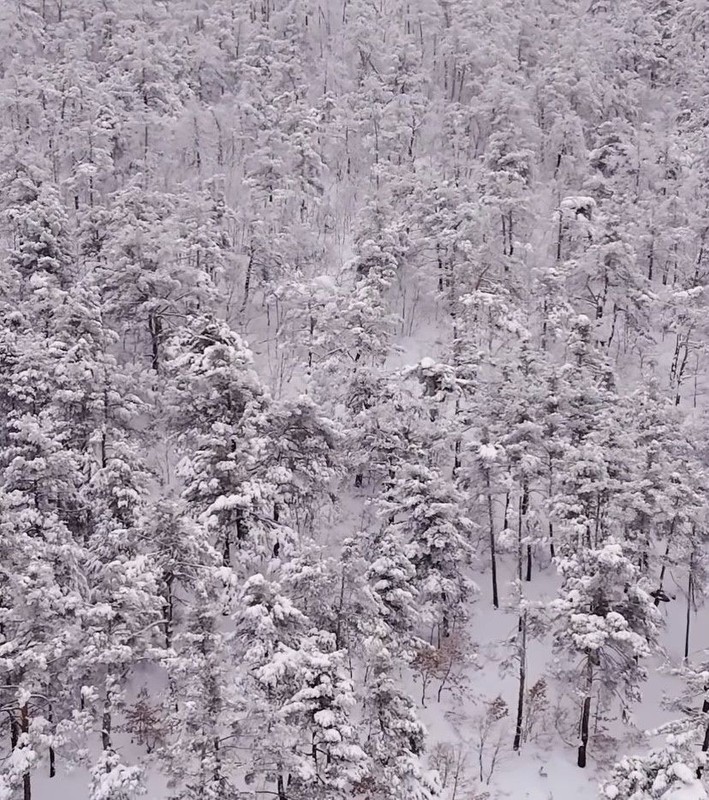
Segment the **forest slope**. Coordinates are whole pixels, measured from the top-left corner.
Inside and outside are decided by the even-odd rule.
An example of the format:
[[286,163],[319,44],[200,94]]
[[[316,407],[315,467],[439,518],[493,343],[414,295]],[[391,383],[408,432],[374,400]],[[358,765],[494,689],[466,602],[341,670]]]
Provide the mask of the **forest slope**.
[[208,800],[416,800],[496,797],[700,800],[709,741],[707,407],[709,10],[704,0],[25,0],[0,4],[0,700],[0,798]]

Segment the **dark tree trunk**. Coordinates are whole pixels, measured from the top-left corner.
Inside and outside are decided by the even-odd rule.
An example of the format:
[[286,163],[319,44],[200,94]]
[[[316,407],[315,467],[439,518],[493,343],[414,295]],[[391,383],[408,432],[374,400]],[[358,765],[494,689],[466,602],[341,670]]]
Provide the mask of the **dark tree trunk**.
[[[455,442],[454,447],[454,461],[452,473],[452,477],[455,479],[457,475],[461,465],[461,449],[462,445],[460,437],[458,437]],[[458,405],[456,402],[456,413],[458,413]]]
[[577,765],[581,768],[585,768],[587,763],[587,750],[589,737],[592,683],[593,679],[593,666],[589,658],[587,665],[587,676],[586,695],[584,698],[580,727],[580,733],[581,743],[578,749],[578,756]]
[[160,364],[160,340],[162,333],[162,320],[158,314],[150,313],[148,320],[149,330],[151,338],[151,366],[154,371],[158,372]]
[[250,250],[249,258],[246,270],[244,285],[244,294],[241,309],[242,313],[246,309],[250,294],[250,287],[253,269],[254,255],[253,245]]
[[164,626],[165,644],[166,648],[170,649],[172,640],[174,608],[173,597],[173,590],[174,576],[172,572],[167,572],[164,577],[165,583],[165,592],[163,605],[164,609],[165,622]]
[[[549,456],[549,473],[548,496],[550,500],[554,495],[554,460],[551,454]],[[550,552],[551,559],[555,558],[555,548],[554,537],[553,522],[549,519],[548,525]]]
[[[655,606],[659,606],[663,590],[663,586],[670,546],[670,542],[668,537],[668,542],[667,542],[662,566],[660,572],[658,589],[655,595],[654,604]],[[670,538],[674,529],[675,521],[673,518],[670,530],[669,536]]]
[[440,249],[440,243],[437,242],[436,245],[437,260],[438,266],[438,291],[443,293],[444,289],[444,283],[445,273],[443,264],[443,260],[441,256]]
[[343,611],[344,607],[345,585],[345,572],[343,567],[340,589],[339,600],[337,611],[335,637],[335,645],[337,651],[343,648],[342,634]]
[[[20,710],[20,730],[21,734],[29,734],[29,713],[27,705],[24,705]],[[31,800],[32,795],[31,786],[31,773],[28,768],[23,775],[23,800]]]
[[102,728],[101,733],[102,747],[105,752],[111,749],[112,714],[111,705],[111,695],[109,690],[107,688],[104,702],[102,718]]
[[518,696],[514,741],[513,742],[513,750],[518,751],[521,746],[523,730],[524,706],[526,687],[526,655],[527,633],[527,616],[525,611],[520,616],[519,622],[518,643],[519,671]]
[[288,800],[286,792],[285,785],[283,778],[280,774],[277,781],[277,786],[278,800]]
[[[54,746],[49,745],[49,777],[51,778],[55,777],[56,773],[56,758]],[[51,724],[53,721],[53,713],[50,705],[48,712],[48,720]]]
[[685,661],[688,660],[690,643],[691,610],[694,591],[694,581],[692,560],[690,557],[690,569],[688,579],[686,615],[685,639],[684,648],[684,657]]
[[221,764],[220,743],[218,737],[214,737],[213,741],[214,759],[213,779],[218,787],[222,781],[221,772]]
[[488,468],[484,472],[486,481],[489,527],[489,539],[491,559],[492,600],[494,608],[499,608],[499,598],[497,574],[496,546],[494,524],[494,517],[491,492],[491,483]]
[[14,750],[17,746],[20,732],[19,728],[19,724],[14,712],[12,712],[10,719],[10,730],[11,746],[11,750]]
[[513,216],[511,208],[508,213],[508,223],[507,227],[508,237],[508,253],[511,257],[514,253],[513,230]]
[[441,645],[440,640],[442,634],[442,638],[449,638],[450,634],[450,619],[446,605],[447,601],[447,596],[445,592],[441,592],[441,600],[443,608],[441,627],[439,631],[439,645],[438,643],[439,650]]
[[[529,503],[529,491],[526,482],[523,486],[522,493],[519,500],[518,525],[518,577],[521,583],[523,577],[523,532],[524,520],[528,511]],[[527,580],[531,580],[531,549],[529,545],[527,547]]]
[[231,537],[229,531],[227,531],[224,536],[224,540],[223,545],[222,552],[223,566],[231,566]]
[[526,551],[526,575],[525,577],[527,582],[531,582],[532,572],[532,549],[530,544],[527,544]]
[[249,526],[245,515],[242,509],[237,509],[236,514],[236,520],[237,538],[239,542],[243,541],[247,538],[249,531]]

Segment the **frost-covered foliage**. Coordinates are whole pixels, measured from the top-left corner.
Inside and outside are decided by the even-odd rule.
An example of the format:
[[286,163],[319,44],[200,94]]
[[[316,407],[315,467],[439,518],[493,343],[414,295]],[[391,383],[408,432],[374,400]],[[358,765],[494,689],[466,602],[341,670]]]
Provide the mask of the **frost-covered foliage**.
[[627,704],[641,700],[640,685],[648,676],[641,659],[651,655],[651,648],[656,641],[659,616],[651,597],[639,582],[639,571],[628,559],[619,543],[610,540],[597,550],[582,548],[578,554],[559,558],[558,566],[561,577],[560,597],[550,605],[555,622],[553,637],[555,649],[572,653],[574,666],[562,669],[561,673],[578,687],[583,697],[580,728],[579,766],[585,766],[589,736],[590,708],[595,697],[597,704],[607,703],[609,696],[617,695],[627,716]]
[[[383,799],[501,795],[503,777],[469,765],[463,720],[481,720],[476,704],[500,697],[499,750],[479,754],[484,764],[501,763],[509,750],[533,750],[532,731],[542,731],[559,762],[576,741],[580,767],[636,746],[632,711],[640,705],[674,738],[665,750],[622,762],[613,781],[617,798],[701,796],[697,774],[709,745],[703,605],[709,584],[706,403],[709,297],[706,3],[675,0],[287,0],[138,2],[134,0],[0,2],[0,795],[9,799],[64,795],[64,770],[73,766],[76,796],[185,800],[346,798]],[[654,686],[659,669],[666,671],[668,701],[658,702]],[[441,784],[429,768],[443,752],[450,755]]]
[[665,745],[661,748],[653,750],[646,756],[625,757],[615,765],[609,777],[609,782],[602,787],[602,796],[608,800],[653,800],[658,797],[667,800],[705,800],[707,793],[698,777],[701,773],[699,766],[704,764],[706,759],[695,751],[687,737],[673,735],[668,737]]
[[[658,616],[650,596],[639,583],[639,572],[624,554],[622,546],[618,542],[610,541],[598,550],[581,550],[578,555],[559,558],[558,567],[562,578],[561,597],[550,606],[559,623],[558,639],[560,646],[568,646],[582,653],[593,654],[595,663],[603,668],[603,655],[606,650],[612,651],[613,666],[606,665],[610,680],[629,678],[631,666],[639,657],[648,655],[650,646],[656,637]],[[618,658],[624,659],[622,663],[615,663]]]

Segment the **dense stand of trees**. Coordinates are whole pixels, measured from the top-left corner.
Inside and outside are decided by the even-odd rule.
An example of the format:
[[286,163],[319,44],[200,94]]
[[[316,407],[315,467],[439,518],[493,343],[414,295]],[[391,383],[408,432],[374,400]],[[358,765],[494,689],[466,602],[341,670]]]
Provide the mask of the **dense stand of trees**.
[[[541,727],[577,749],[578,767],[607,754],[609,736],[621,737],[661,652],[665,602],[686,603],[684,650],[667,746],[618,763],[604,792],[610,800],[644,800],[701,777],[709,742],[706,659],[696,657],[691,621],[707,587],[709,437],[706,428],[709,193],[707,6],[678,0],[243,0],[101,0],[29,0],[0,7],[0,602],[0,797],[31,799],[38,783],[78,765],[90,800],[128,800],[158,775],[174,800],[276,797],[280,800],[459,798],[477,781],[489,784],[501,748],[524,750]],[[427,738],[421,711],[473,707],[476,667],[490,655],[474,645],[491,614],[511,656],[485,668],[508,670],[503,696],[485,698],[471,752],[438,731]]]

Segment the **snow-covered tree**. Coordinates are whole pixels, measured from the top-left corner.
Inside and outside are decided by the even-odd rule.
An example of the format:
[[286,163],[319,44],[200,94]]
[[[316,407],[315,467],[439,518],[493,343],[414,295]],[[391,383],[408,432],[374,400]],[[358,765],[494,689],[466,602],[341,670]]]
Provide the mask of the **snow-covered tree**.
[[380,516],[384,521],[385,527],[380,539],[393,541],[411,563],[415,571],[411,582],[417,591],[419,608],[436,631],[438,638],[449,636],[451,629],[466,618],[465,609],[473,588],[472,582],[466,573],[471,559],[472,522],[463,514],[464,498],[451,484],[434,471],[422,466],[410,465],[401,469],[389,483],[378,503]]
[[234,733],[249,743],[245,769],[245,782],[263,791],[272,791],[280,797],[306,798],[346,797],[367,772],[366,758],[357,741],[355,727],[349,716],[355,700],[351,683],[346,676],[342,654],[334,649],[335,637],[329,633],[310,629],[308,619],[280,591],[280,586],[258,575],[248,579],[237,601],[232,645],[241,660],[238,682],[242,692],[243,718]]
[[177,435],[178,450],[184,455],[179,469],[185,485],[184,498],[194,509],[196,516],[206,524],[226,564],[232,563],[232,548],[243,549],[243,558],[269,558],[278,540],[278,526],[272,517],[276,490],[260,464],[265,444],[265,420],[268,398],[252,365],[252,356],[244,341],[223,322],[201,317],[185,328],[171,341],[169,404],[171,424]]
[[609,539],[598,550],[582,547],[575,553],[558,558],[558,567],[562,580],[559,598],[552,603],[551,609],[555,619],[554,644],[556,650],[570,655],[574,666],[562,667],[562,672],[572,683],[581,701],[580,738],[578,766],[586,767],[591,727],[592,703],[596,700],[596,712],[616,696],[620,701],[623,712],[627,717],[629,704],[640,700],[640,686],[647,676],[647,670],[640,659],[650,655],[657,636],[659,618],[652,599],[639,580],[638,570],[624,553],[622,545]]
[[667,800],[705,800],[707,793],[699,778],[704,759],[691,749],[685,737],[678,735],[669,735],[664,746],[652,750],[647,755],[625,757],[616,763],[601,791],[601,797],[608,800],[653,800],[658,797]]

